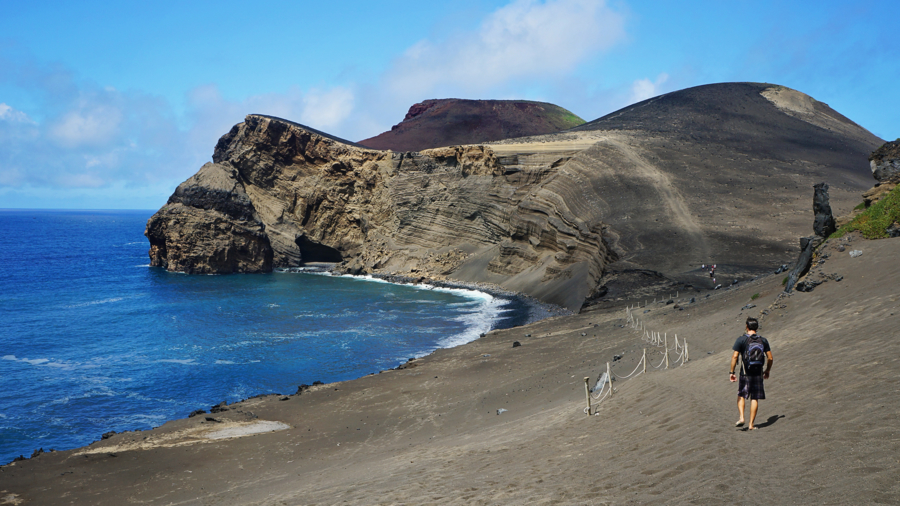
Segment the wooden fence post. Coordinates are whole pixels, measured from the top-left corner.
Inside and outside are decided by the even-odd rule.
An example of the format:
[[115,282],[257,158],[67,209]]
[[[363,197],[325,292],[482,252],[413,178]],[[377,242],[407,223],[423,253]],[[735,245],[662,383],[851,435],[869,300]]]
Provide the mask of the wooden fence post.
[[589,382],[590,378],[588,377],[584,377],[586,397],[587,409],[587,415],[590,416],[591,414],[591,402]]

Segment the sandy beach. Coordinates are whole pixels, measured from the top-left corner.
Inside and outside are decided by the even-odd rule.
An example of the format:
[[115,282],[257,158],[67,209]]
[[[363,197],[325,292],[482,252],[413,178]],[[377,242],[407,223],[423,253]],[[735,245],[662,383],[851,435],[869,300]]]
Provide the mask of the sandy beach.
[[[615,394],[598,405],[594,416],[585,415],[584,376],[594,382],[609,360],[618,376],[632,372],[646,346],[653,366],[663,357],[626,323],[625,307],[638,301],[619,300],[619,307],[548,319],[529,326],[497,331],[467,345],[440,351],[394,370],[352,381],[311,387],[300,395],[259,397],[228,406],[228,410],[170,422],[152,431],[120,433],[82,449],[44,454],[0,468],[0,504],[647,504],[752,504],[763,498],[775,504],[896,504],[900,498],[897,476],[900,440],[896,427],[898,345],[895,318],[900,318],[896,285],[900,239],[870,241],[854,238],[845,250],[862,250],[857,259],[837,250],[838,240],[824,246],[830,257],[815,269],[844,276],[813,291],[778,299],[783,275],[771,275],[724,290],[679,295],[677,304],[654,303],[635,311],[647,327],[688,341],[690,362],[614,382]],[[772,344],[775,362],[754,432],[734,427],[736,388],[726,377],[731,348],[747,316],[759,316],[762,309],[761,332]]]

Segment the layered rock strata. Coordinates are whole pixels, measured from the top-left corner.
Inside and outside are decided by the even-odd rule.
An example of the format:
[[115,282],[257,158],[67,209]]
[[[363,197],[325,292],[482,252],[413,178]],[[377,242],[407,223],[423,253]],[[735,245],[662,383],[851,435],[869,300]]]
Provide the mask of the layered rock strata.
[[578,180],[565,171],[566,159],[540,160],[510,168],[484,145],[443,148],[416,153],[395,153],[361,148],[282,120],[252,114],[218,141],[212,162],[178,188],[167,204],[148,221],[151,263],[172,270],[201,273],[258,272],[314,261],[342,261],[345,269],[354,272],[387,272],[488,282],[530,294],[549,302],[577,309],[601,277],[604,266],[614,257],[604,243],[599,212],[592,211]]

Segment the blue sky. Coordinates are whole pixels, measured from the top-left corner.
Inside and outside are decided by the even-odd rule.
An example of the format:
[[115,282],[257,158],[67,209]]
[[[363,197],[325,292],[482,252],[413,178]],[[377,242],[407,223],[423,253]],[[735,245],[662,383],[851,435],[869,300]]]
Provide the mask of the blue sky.
[[271,1],[261,5],[221,0],[214,2],[27,2],[0,0],[0,207],[157,209],[178,185],[210,159],[216,140],[250,112],[281,116],[351,140],[373,137],[401,120],[410,105],[425,99],[450,97],[541,100],[561,105],[589,121],[650,96],[702,84],[733,81],[773,82],[806,92],[888,141],[900,137],[900,40],[888,20],[900,18],[900,1],[696,1],[692,2],[575,0],[323,2]]

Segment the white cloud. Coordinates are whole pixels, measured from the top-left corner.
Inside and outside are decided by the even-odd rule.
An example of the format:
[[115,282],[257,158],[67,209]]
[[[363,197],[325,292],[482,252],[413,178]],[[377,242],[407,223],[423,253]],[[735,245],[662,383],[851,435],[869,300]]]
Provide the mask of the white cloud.
[[349,89],[338,87],[326,91],[312,90],[303,98],[303,110],[300,116],[300,122],[314,128],[326,131],[338,127],[349,117],[354,107],[354,95]]
[[629,104],[636,103],[656,96],[661,94],[661,87],[665,84],[669,77],[667,73],[660,73],[654,82],[647,78],[637,80],[632,83],[631,90],[631,94]]
[[349,117],[353,110],[355,101],[352,91],[343,87],[336,87],[324,90],[314,89],[305,93],[295,86],[283,93],[271,93],[252,96],[240,101],[229,100],[223,97],[216,85],[207,85],[196,88],[189,93],[189,105],[191,110],[192,126],[189,133],[191,144],[198,153],[205,153],[206,158],[210,158],[217,139],[229,131],[233,125],[242,122],[247,114],[264,114],[282,118],[304,124],[312,128],[340,135],[336,130],[340,128]]
[[608,49],[624,38],[624,16],[609,8],[604,0],[515,0],[487,17],[476,32],[459,36],[443,42],[420,41],[411,47],[396,62],[388,78],[388,86],[395,92],[402,95],[420,96],[443,88],[482,91],[518,78],[535,77],[557,77],[573,69],[576,65],[600,52]]
[[33,124],[34,122],[23,112],[15,109],[5,103],[0,103],[0,121],[4,121],[14,123],[26,123]]
[[74,110],[68,111],[51,126],[49,130],[51,137],[63,146],[72,148],[85,145],[92,146],[101,146],[110,142],[120,130],[120,124],[123,118],[123,112],[116,107],[105,104],[88,104],[82,103]]

